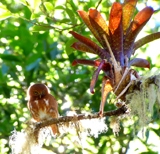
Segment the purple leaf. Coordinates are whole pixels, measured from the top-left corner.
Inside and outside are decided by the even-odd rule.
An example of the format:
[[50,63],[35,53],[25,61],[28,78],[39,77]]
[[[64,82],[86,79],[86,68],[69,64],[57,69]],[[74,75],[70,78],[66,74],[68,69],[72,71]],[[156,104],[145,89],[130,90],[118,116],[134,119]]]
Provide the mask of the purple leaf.
[[129,66],[133,66],[145,68],[149,68],[150,70],[150,62],[148,60],[140,58],[135,58],[129,61]]
[[101,69],[102,69],[103,66],[105,62],[105,60],[102,60],[101,63],[100,63],[98,68],[94,71],[91,82],[90,87],[90,92],[93,93],[94,93],[94,90],[93,90],[95,86],[97,79]]

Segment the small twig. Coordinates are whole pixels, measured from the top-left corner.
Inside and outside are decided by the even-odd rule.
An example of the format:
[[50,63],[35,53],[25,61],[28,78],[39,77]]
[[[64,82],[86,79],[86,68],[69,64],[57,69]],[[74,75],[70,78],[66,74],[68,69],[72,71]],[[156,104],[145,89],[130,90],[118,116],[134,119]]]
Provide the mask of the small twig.
[[99,0],[98,4],[97,4],[96,8],[97,10],[100,4],[101,4],[102,0]]
[[34,25],[48,28],[57,30],[57,31],[61,32],[67,30],[72,29],[78,26],[81,26],[83,23],[73,25],[69,27],[65,28],[60,28],[49,25],[46,25],[38,23],[32,22],[32,21],[20,16],[17,16],[20,18],[33,24]]
[[[88,115],[83,114],[77,115],[76,119],[75,116],[65,116],[57,118],[44,121],[40,122],[37,122],[36,127],[35,131],[36,130],[53,124],[64,123],[74,121],[72,120],[77,121],[87,119],[91,119],[100,118],[99,112],[96,112],[96,113]],[[108,111],[107,111],[103,113],[103,117],[112,116],[118,116],[125,113],[127,110],[127,108],[124,104],[122,107],[117,109],[118,110]]]

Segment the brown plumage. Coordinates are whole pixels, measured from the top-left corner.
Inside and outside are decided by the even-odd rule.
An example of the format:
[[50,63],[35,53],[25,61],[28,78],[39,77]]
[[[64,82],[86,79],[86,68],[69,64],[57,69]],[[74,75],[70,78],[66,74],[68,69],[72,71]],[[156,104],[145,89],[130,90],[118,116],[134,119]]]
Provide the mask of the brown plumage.
[[[28,107],[34,120],[38,122],[54,118],[58,118],[59,115],[58,110],[58,104],[55,98],[49,93],[49,89],[44,84],[36,83],[38,84],[34,84],[29,87],[28,91],[27,95],[28,94],[29,99],[28,103]],[[54,135],[58,133],[58,128],[56,124],[54,124],[50,126]]]

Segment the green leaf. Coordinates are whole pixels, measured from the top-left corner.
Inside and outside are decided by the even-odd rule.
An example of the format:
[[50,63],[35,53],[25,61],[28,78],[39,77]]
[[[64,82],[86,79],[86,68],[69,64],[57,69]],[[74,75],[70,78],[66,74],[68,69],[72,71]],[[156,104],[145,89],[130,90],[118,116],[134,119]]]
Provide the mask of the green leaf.
[[76,24],[76,19],[73,11],[67,8],[66,7],[66,11],[69,17],[73,24]]
[[[13,15],[10,12],[6,12],[0,15],[0,21],[10,17]],[[1,11],[1,10],[0,10]],[[2,12],[1,12],[2,13]]]
[[33,28],[33,30],[31,30],[35,32],[40,31],[46,31],[52,28],[48,25],[41,26],[37,25],[34,25]]
[[73,24],[76,24],[76,19],[74,13],[71,9],[66,8],[63,6],[57,5],[59,6],[57,6],[53,9],[58,9],[63,10],[67,13],[70,19]]
[[39,67],[39,63],[41,60],[41,58],[39,58],[34,62],[32,63],[27,66],[26,65],[26,70],[29,71],[37,67],[38,65]]
[[2,66],[1,71],[3,75],[5,75],[9,69],[9,67],[4,64],[2,64]]
[[0,21],[5,19],[11,16],[12,15],[10,11],[5,7],[7,6],[4,6],[1,2],[0,4]]
[[71,40],[70,38],[68,42],[67,40],[66,47],[66,51],[67,55],[70,55],[74,50],[71,46],[75,41],[76,43],[76,39],[75,38],[71,38]]
[[0,54],[0,58],[4,60],[10,61],[14,61],[21,62],[22,61],[20,57],[14,55],[8,54]]
[[54,9],[66,10],[65,9],[65,7],[61,5],[56,6]]
[[3,81],[4,80],[2,71],[0,69],[0,80]]
[[25,0],[15,0],[15,1],[20,3],[26,6],[27,5],[27,1]]
[[28,0],[28,2],[33,10],[36,11],[34,10],[39,10],[39,6],[41,2],[41,0]]
[[44,2],[44,4],[46,8],[49,12],[53,11],[54,9],[53,5],[49,2]]
[[7,7],[1,3],[0,4],[0,10],[4,10],[8,11]]
[[70,22],[70,19],[65,18],[61,20],[58,21],[62,23],[66,23]]

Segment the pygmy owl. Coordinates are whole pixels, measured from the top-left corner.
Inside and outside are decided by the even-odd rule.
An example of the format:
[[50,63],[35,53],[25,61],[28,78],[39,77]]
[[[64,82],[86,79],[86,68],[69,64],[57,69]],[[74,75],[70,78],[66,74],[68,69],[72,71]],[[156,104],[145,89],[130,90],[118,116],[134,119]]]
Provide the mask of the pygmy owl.
[[[51,119],[54,118],[58,118],[59,115],[58,110],[58,104],[55,98],[49,93],[49,89],[43,84],[37,83],[30,86],[27,93],[29,98],[28,105],[28,107],[34,120],[38,122]],[[56,124],[54,124],[50,126],[54,135],[58,133],[58,128]]]

